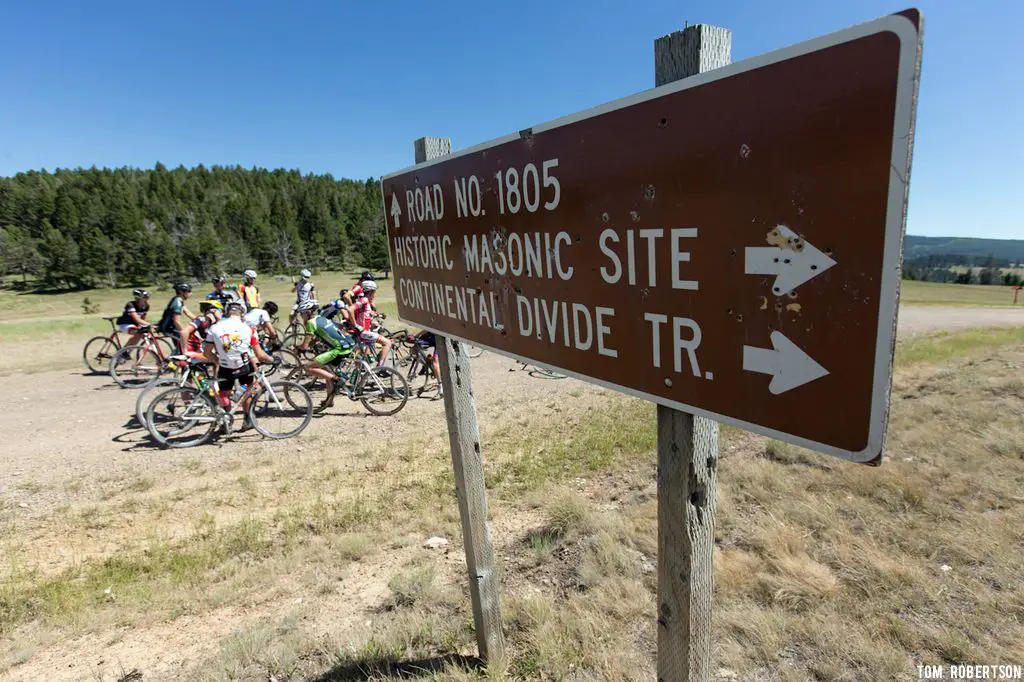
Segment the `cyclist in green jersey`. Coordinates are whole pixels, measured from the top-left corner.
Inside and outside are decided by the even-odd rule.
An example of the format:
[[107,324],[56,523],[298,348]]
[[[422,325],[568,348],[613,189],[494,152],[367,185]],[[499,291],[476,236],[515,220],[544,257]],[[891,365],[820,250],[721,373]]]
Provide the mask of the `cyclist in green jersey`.
[[327,395],[321,404],[321,408],[332,406],[334,401],[334,386],[337,375],[324,368],[328,365],[337,367],[353,352],[355,341],[339,329],[330,319],[318,314],[318,302],[314,299],[308,299],[297,305],[297,313],[301,315],[305,328],[308,333],[302,343],[296,349],[301,352],[308,348],[314,337],[321,339],[329,346],[329,350],[317,356],[313,361],[304,366],[305,373],[326,380]]

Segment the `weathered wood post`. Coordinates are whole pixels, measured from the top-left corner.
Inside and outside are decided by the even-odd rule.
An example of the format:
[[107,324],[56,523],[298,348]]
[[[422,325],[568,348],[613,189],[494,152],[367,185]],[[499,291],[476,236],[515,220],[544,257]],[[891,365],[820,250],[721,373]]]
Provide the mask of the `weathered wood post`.
[[[491,667],[504,658],[504,643],[499,602],[499,587],[491,538],[487,521],[488,515],[481,449],[469,360],[463,343],[435,333],[448,430],[460,514],[479,657]],[[416,164],[452,153],[450,138],[422,137],[414,141]]]
[[[657,407],[658,460],[658,526],[659,532],[658,583],[658,680],[665,682],[705,682],[710,678],[713,587],[712,562],[714,543],[716,476],[718,453],[718,422],[662,406]],[[655,43],[655,78],[657,86],[729,64],[731,60],[731,31],[721,27],[698,24],[657,39]]]

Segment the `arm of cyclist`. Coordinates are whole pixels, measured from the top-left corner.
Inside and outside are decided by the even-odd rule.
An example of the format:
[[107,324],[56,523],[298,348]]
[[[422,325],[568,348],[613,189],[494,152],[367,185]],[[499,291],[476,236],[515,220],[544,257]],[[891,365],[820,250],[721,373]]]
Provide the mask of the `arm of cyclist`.
[[208,340],[203,345],[205,360],[213,366],[217,370],[219,370],[219,361],[214,343]]

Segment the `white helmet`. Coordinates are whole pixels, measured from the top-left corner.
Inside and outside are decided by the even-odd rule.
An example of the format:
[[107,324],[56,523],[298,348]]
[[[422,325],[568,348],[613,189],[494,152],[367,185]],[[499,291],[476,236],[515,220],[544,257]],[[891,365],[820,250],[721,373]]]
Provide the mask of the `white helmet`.
[[366,280],[362,282],[361,281],[360,285],[363,291],[370,292],[377,290],[377,283],[372,280]]
[[255,279],[257,278],[257,274],[254,270],[248,269],[249,270],[245,270],[243,274],[245,278],[251,279]]
[[298,304],[298,308],[297,308],[299,312],[308,312],[316,310],[318,307],[318,302],[314,299],[308,299]]
[[311,272],[307,269],[303,269],[300,273],[301,277],[304,279],[309,279],[311,276]]

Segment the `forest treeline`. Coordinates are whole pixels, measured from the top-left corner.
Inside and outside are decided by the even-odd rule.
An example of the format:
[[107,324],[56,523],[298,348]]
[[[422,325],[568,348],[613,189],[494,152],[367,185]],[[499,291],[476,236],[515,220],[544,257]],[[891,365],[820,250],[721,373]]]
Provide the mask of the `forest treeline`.
[[903,278],[911,280],[964,284],[1001,285],[1019,285],[1022,281],[1020,276],[1011,269],[1019,265],[1005,258],[997,258],[991,255],[984,257],[959,254],[933,254],[904,260]]
[[349,266],[383,270],[389,267],[379,183],[372,179],[361,181],[289,171],[224,167],[167,168],[159,163],[151,170],[128,168],[58,170],[52,173],[32,171],[0,179],[0,271],[39,280],[48,287],[83,288],[164,283],[179,279],[207,279],[216,274],[236,275],[249,267],[267,274]]

